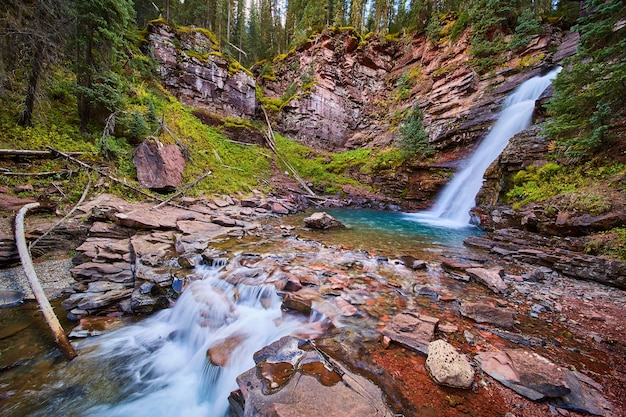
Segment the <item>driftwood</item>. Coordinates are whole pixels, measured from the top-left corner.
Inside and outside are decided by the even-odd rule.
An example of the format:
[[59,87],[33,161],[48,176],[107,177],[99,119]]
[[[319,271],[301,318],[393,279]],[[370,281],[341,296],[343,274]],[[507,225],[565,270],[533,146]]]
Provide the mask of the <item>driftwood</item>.
[[[0,149],[0,157],[38,157],[43,158],[50,157],[54,157],[55,155],[54,151],[33,150],[11,149]],[[67,152],[67,154],[72,155],[82,155],[84,152]]]
[[63,171],[40,172],[29,173],[27,172],[16,172],[8,171],[2,172],[2,175],[11,176],[40,176],[44,177],[44,176],[67,175],[71,175],[77,172],[72,170],[61,170]]
[[37,277],[26,243],[24,232],[24,226],[23,222],[26,212],[30,209],[38,208],[41,203],[31,203],[23,206],[18,212],[15,219],[15,238],[22,265],[34,295],[38,303],[48,325],[52,331],[55,341],[66,358],[70,360],[76,357],[77,353],[67,337],[52,308]]
[[74,162],[83,167],[96,172],[101,175],[106,177],[140,194],[157,201],[162,202],[163,200],[157,197],[142,190],[132,186],[126,182],[119,179],[107,173],[102,170],[92,166],[74,157],[69,154],[56,149],[51,147],[47,148],[56,153]]
[[136,192],[153,200],[155,200],[161,203],[171,205],[169,206],[180,208],[195,212],[202,213],[201,211],[190,208],[186,208],[171,202],[170,199],[166,200],[162,199],[135,187],[107,173],[102,170],[92,166],[64,152],[55,149],[51,147],[48,147],[49,149],[87,169],[94,171],[101,175],[110,179]]

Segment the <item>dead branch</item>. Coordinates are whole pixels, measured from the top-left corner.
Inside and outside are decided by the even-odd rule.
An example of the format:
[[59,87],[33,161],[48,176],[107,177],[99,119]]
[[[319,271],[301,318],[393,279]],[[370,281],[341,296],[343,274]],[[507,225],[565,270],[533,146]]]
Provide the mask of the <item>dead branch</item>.
[[66,358],[70,360],[76,357],[77,353],[67,337],[52,308],[38,279],[27,247],[24,232],[24,216],[29,209],[33,209],[39,207],[41,203],[31,203],[23,206],[18,212],[15,219],[15,239],[23,268],[35,297],[38,303],[46,321],[52,332],[56,343],[59,347]]
[[209,170],[208,172],[204,174],[191,183],[185,186],[178,192],[168,198],[157,205],[151,208],[151,210],[154,210],[159,208],[166,204],[169,204],[169,202],[180,195],[181,195],[187,190],[194,187],[196,185],[201,181],[213,173]]
[[96,172],[101,175],[110,179],[140,194],[158,202],[170,205],[170,206],[196,212],[202,213],[201,211],[190,208],[188,208],[175,204],[170,201],[164,203],[165,200],[162,199],[144,191],[133,186],[124,181],[112,176],[105,172],[88,164],[61,151],[55,149],[51,147],[47,147],[57,153],[67,158],[85,168]]
[[89,180],[77,204],[60,220],[51,227],[44,233],[38,238],[29,245],[29,249],[32,250],[42,239],[66,220],[70,217],[83,202],[87,196],[91,185],[91,180]]
[[70,176],[77,172],[72,170],[60,170],[62,171],[39,172],[30,173],[26,172],[16,172],[8,171],[2,172],[2,175],[11,176],[43,176],[41,177],[49,176],[62,175],[66,175]]
[[[51,151],[33,150],[11,149],[0,149],[0,157],[14,157],[18,156],[29,157],[39,157],[41,158],[52,157],[56,154]],[[80,155],[85,154],[82,152],[67,152],[68,155]]]
[[72,161],[85,168],[96,172],[101,175],[106,177],[140,194],[157,201],[162,202],[163,200],[138,188],[134,187],[126,182],[114,177],[107,173],[102,170],[92,166],[66,153],[49,146],[48,145],[48,149]]
[[311,196],[318,197],[308,186],[305,182],[299,175],[293,166],[280,155],[277,149],[274,135],[268,115],[263,106],[261,106],[262,111],[263,111],[268,128],[268,132],[267,139],[271,149],[292,173],[294,177],[307,192]]

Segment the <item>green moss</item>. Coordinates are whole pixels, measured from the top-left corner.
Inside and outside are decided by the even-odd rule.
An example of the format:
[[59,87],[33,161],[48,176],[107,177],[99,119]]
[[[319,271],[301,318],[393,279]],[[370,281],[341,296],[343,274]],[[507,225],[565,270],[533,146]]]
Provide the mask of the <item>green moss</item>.
[[234,74],[238,72],[244,72],[250,76],[253,77],[253,76],[252,72],[241,65],[238,61],[232,60],[230,61],[228,71],[230,75]]
[[626,261],[626,227],[618,227],[596,235],[589,238],[585,246],[586,252],[595,255],[599,255]]
[[543,52],[536,55],[529,55],[522,57],[520,61],[519,66],[521,68],[531,67],[541,62],[545,57],[545,52],[544,54]]
[[219,42],[215,34],[209,30],[204,28],[183,26],[184,27],[176,27],[176,35],[199,33],[203,35],[210,41],[212,45],[212,49],[219,50]]
[[[614,164],[609,166],[595,167],[589,164],[565,169],[554,163],[550,163],[540,168],[530,166],[516,173],[512,178],[512,188],[506,193],[507,201],[513,204],[515,209],[534,202],[548,202],[555,210],[588,213],[592,215],[599,215],[605,213],[617,205],[624,204],[620,198],[621,193],[610,190],[621,187],[618,182],[626,173],[626,167],[622,164]],[[612,197],[613,192],[617,197]]]

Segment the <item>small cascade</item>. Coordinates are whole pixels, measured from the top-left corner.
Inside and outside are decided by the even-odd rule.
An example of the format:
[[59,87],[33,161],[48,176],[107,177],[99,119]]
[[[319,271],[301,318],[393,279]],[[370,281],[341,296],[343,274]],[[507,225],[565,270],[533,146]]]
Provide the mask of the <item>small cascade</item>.
[[97,385],[112,384],[111,396],[96,401],[81,415],[115,417],[120,416],[208,416],[221,417],[227,415],[229,393],[237,388],[236,377],[254,366],[253,353],[274,341],[291,334],[305,338],[317,336],[321,330],[320,321],[286,314],[281,309],[281,299],[272,285],[234,285],[222,278],[245,272],[237,269],[244,268],[235,261],[235,268],[227,272],[222,271],[226,261],[220,258],[210,267],[203,267],[196,270],[204,278],[189,283],[173,308],[168,309],[140,323],[84,342],[81,351],[90,351],[79,360],[106,364],[108,376],[93,376],[91,383]]
[[529,127],[532,121],[532,116],[536,101],[557,75],[561,68],[559,67],[544,75],[531,78],[520,85],[505,101],[504,108],[490,132],[482,141],[473,155],[463,164],[463,168],[455,174],[449,184],[444,188],[431,210],[425,212],[409,215],[416,220],[427,223],[449,227],[464,227],[470,224],[470,211],[475,205],[475,198],[481,188],[485,171],[504,149],[512,136]]

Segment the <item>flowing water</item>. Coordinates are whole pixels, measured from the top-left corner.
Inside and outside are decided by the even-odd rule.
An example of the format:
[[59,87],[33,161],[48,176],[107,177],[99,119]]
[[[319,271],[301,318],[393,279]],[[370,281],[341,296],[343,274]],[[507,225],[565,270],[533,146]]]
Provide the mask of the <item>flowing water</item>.
[[475,206],[475,198],[481,188],[484,174],[489,165],[497,158],[507,145],[510,138],[530,126],[535,102],[556,77],[561,68],[559,67],[542,76],[534,77],[521,84],[505,101],[503,110],[488,135],[484,138],[475,152],[466,162],[461,170],[455,174],[449,184],[444,188],[431,210],[411,215],[416,220],[427,223],[449,227],[464,227],[470,223],[470,209]]
[[[135,416],[157,417],[161,416],[218,417],[226,415],[228,408],[228,394],[237,388],[235,377],[254,366],[253,353],[286,335],[296,335],[304,338],[313,337],[321,330],[320,320],[291,315],[281,311],[281,300],[272,285],[232,285],[220,275],[220,267],[203,267],[197,271],[203,278],[190,283],[173,308],[167,309],[139,323],[105,335],[77,342],[77,347],[81,355],[71,363],[50,373],[40,387],[15,394],[13,409],[5,408],[0,415],[13,416]],[[268,278],[261,274],[257,279],[261,282]],[[237,268],[230,270],[230,275],[237,275]]]

